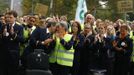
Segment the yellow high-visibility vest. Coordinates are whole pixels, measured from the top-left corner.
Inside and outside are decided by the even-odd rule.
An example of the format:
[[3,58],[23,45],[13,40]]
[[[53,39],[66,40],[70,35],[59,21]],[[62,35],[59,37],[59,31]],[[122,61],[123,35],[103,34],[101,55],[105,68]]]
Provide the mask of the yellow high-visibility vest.
[[[133,46],[134,44],[134,36],[133,31],[130,31],[130,37],[133,41]],[[134,62],[134,45],[133,47],[132,56],[131,57],[131,61]]]
[[[72,67],[73,66],[74,52],[73,45],[70,50],[66,50],[62,44],[60,42],[60,38],[56,38],[56,45],[53,52],[50,54],[49,62],[52,63],[56,63],[60,65],[68,66]],[[67,42],[71,40],[72,36],[73,35],[67,34],[66,33],[63,39]]]

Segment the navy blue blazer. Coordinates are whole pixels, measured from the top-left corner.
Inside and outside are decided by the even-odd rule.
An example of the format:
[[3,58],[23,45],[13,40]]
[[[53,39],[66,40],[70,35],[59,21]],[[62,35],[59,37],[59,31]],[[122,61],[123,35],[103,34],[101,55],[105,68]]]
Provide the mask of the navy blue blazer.
[[[41,42],[49,38],[51,38],[51,35],[48,33],[46,33],[46,29],[45,29],[38,27],[33,31],[33,33],[31,35],[28,46],[25,48],[25,50],[24,55],[28,55],[28,54],[33,52],[35,48],[36,49],[43,49],[45,53],[50,53],[52,49],[51,48],[53,47],[49,47],[53,45],[51,45],[48,47],[44,46]],[[52,42],[52,44],[53,44],[53,43]]]
[[14,50],[19,51],[20,45],[19,47],[20,43],[24,42],[23,33],[23,27],[17,24],[15,24],[13,28],[14,28],[14,34],[12,34],[10,33],[10,29],[9,25],[5,25],[7,26],[7,31],[9,34],[9,36],[4,36],[2,37],[3,41],[4,48],[8,50]]
[[2,23],[0,21],[0,41],[2,37]]
[[[122,58],[127,57],[129,60],[133,49],[133,42],[131,38],[129,38],[129,35],[127,36],[123,39],[120,39],[118,35],[115,39],[116,42],[117,40],[117,47],[122,48],[125,50],[123,51],[119,51],[114,48],[115,52],[115,58],[119,59]],[[127,43],[127,47],[122,46],[123,41],[126,45]]]

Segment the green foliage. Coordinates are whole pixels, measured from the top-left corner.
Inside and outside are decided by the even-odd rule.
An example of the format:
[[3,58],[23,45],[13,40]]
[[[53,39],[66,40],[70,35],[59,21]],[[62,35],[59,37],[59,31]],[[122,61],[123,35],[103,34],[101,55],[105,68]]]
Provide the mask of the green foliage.
[[[107,7],[106,9],[102,9],[98,1],[100,0],[86,0],[87,6],[89,11],[90,9],[91,13],[91,14],[95,15],[96,18],[106,19],[115,20],[119,18],[123,18],[121,19],[125,18],[123,16],[123,14],[118,13],[117,8],[117,1],[119,0],[102,0],[104,1],[108,1]],[[53,10],[52,8],[50,12],[50,8],[47,15],[45,16],[50,16],[51,12],[52,14],[53,15],[60,15],[58,16],[64,15],[68,15],[66,16],[70,19],[74,19],[76,11],[77,5],[77,1],[79,0],[53,0]],[[28,14],[31,13],[32,9],[32,0],[27,0],[23,0],[22,5],[23,3],[23,12],[24,14]],[[34,1],[33,4],[35,7],[36,3],[40,3],[50,6],[50,4],[51,0],[33,0]],[[96,10],[96,14],[95,12]]]
[[56,8],[53,9],[54,13],[54,15],[58,15],[56,14],[61,15],[68,15],[66,16],[70,19],[73,19],[75,15],[76,7],[77,0],[53,0],[55,1],[54,4],[55,2],[54,7]]
[[32,8],[32,5],[31,0],[23,0],[22,2],[22,6],[23,14],[26,15],[24,14],[29,14],[32,10],[31,6]]
[[7,8],[9,8],[9,4],[10,5],[8,1],[9,0],[0,0],[0,14],[1,14],[5,13]]
[[[49,5],[50,0],[23,0],[22,3],[22,8],[24,16],[26,14],[31,14],[32,12],[35,13],[33,11],[34,11],[36,4],[37,3],[41,3],[47,5]],[[33,10],[32,9],[32,4],[33,6]]]

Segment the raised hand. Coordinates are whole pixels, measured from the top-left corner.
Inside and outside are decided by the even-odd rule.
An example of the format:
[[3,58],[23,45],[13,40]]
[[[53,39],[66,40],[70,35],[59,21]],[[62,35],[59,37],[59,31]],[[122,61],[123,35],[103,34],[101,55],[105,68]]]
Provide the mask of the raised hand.
[[14,34],[14,29],[12,25],[10,31],[11,35]]
[[45,40],[41,43],[44,45],[47,45],[53,41],[53,39],[49,38]]
[[3,36],[9,36],[9,33],[7,31],[7,27],[5,27],[3,31]]
[[113,41],[112,43],[113,47],[116,47],[117,45],[117,41]]

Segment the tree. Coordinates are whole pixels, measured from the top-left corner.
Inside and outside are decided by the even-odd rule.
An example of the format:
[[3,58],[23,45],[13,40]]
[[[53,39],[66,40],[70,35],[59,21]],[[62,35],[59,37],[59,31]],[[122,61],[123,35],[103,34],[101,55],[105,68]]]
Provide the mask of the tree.
[[64,15],[68,15],[66,16],[70,19],[74,19],[76,8],[77,0],[54,0],[54,4],[53,8],[54,6],[53,10],[53,14],[56,15],[61,15],[59,16]]
[[25,15],[30,13],[32,10],[31,6],[32,7],[31,3],[32,5],[32,0],[23,0],[22,2],[22,6],[23,14],[25,14]]
[[26,14],[34,14],[34,10],[37,3],[41,3],[47,5],[49,5],[50,0],[23,0],[22,3],[22,8],[24,16]]
[[[91,11],[90,13],[94,15],[96,18],[105,19],[109,19],[114,21],[115,20],[119,18],[122,18],[123,20],[123,14],[118,13],[117,10],[117,0],[101,0],[102,1],[108,1],[107,6],[107,8],[106,9],[102,9],[101,6],[100,4],[99,6],[99,2],[100,0],[86,0],[87,7],[89,11]],[[51,10],[49,10],[47,15],[45,16],[50,16],[50,13],[52,12],[53,15],[60,15],[58,16],[64,15],[68,15],[66,16],[70,19],[74,19],[76,11],[77,5],[77,1],[79,0],[53,0],[53,7],[51,11],[50,11]],[[22,5],[23,9],[23,13],[26,14],[30,14],[32,10],[32,0],[23,0],[23,7]],[[50,6],[50,4],[51,0],[33,0],[34,2],[33,1],[33,6],[37,5],[36,4],[36,3],[40,3]]]
[[9,0],[0,0],[0,4],[1,2],[0,7],[0,14],[2,14],[6,12],[7,8],[9,8],[9,4],[10,6],[9,2],[10,4]]

